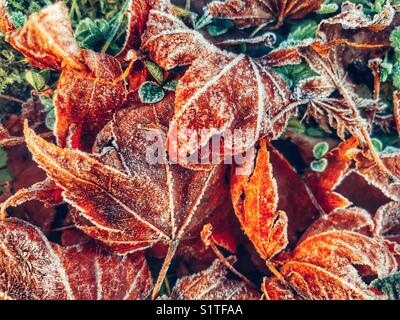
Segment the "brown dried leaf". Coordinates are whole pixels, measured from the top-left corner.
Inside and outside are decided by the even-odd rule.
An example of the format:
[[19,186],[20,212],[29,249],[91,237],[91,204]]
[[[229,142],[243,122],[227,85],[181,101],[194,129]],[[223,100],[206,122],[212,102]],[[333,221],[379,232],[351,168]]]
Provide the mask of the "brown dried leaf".
[[[66,201],[79,210],[82,221],[76,221],[79,228],[91,236],[104,242],[119,252],[132,252],[150,247],[157,243],[176,245],[191,228],[207,217],[218,203],[224,192],[223,166],[218,166],[210,171],[193,172],[176,165],[166,163],[163,135],[173,104],[173,95],[158,104],[151,106],[121,110],[100,134],[94,149],[95,156],[67,149],[62,149],[41,139],[26,127],[25,133],[27,144],[35,159],[46,171],[48,175],[64,190],[63,196]],[[158,147],[159,163],[149,163],[147,152],[156,152]]]
[[227,18],[233,20],[238,27],[245,28],[275,22],[276,26],[275,27],[281,26],[286,19],[300,19],[317,10],[323,2],[322,0],[309,0],[305,1],[293,0],[284,0],[280,1],[266,0],[229,0],[224,2],[220,1],[214,1],[207,6],[207,10],[212,16],[220,18]]
[[[143,47],[154,61],[165,69],[169,69],[179,65],[192,64],[180,81],[176,93],[175,113],[168,136],[168,146],[171,158],[181,164],[194,169],[210,169],[209,163],[218,163],[226,156],[234,155],[245,151],[256,143],[259,138],[266,136],[274,139],[281,134],[293,109],[284,110],[291,101],[289,90],[284,81],[268,67],[262,65],[260,61],[245,55],[235,55],[220,50],[211,44],[198,32],[190,29],[171,13],[171,9],[164,3],[165,7],[151,11],[147,30],[143,38]],[[210,150],[209,140],[214,137],[218,138],[223,146]],[[239,128],[244,135],[235,138],[230,133]],[[219,154],[224,148],[224,155]]]
[[47,7],[38,12],[31,15],[22,27],[6,34],[6,38],[12,46],[26,56],[30,63],[35,66],[41,68],[50,68],[60,70],[64,65],[68,65],[73,68],[81,71],[84,67],[80,61],[80,50],[75,40],[68,14],[68,9],[62,1]]
[[[287,216],[285,212],[277,210],[278,198],[276,182],[272,175],[272,167],[269,161],[269,154],[266,147],[266,141],[262,140],[260,144],[260,149],[258,153],[255,168],[246,175],[237,175],[238,167],[234,168],[231,180],[231,190],[232,200],[236,214],[244,231],[254,245],[260,256],[265,260],[269,260],[285,248],[288,244],[287,231]],[[253,166],[254,159],[250,158],[250,163],[245,163],[245,167]]]
[[114,83],[113,80],[119,77],[122,72],[119,62],[114,58],[110,56],[97,53],[87,50],[81,50],[81,56],[85,65],[90,71],[90,75],[67,68],[62,71],[58,84],[58,88],[55,100],[56,121],[55,128],[55,133],[58,144],[62,147],[69,146],[73,148],[89,151],[98,133],[112,117],[113,113],[117,111],[121,108],[126,96],[126,91],[123,82]]
[[119,53],[118,52],[117,58],[125,60],[127,53],[131,50],[139,50],[141,43],[141,36],[146,28],[146,25],[151,8],[152,8],[157,1],[155,0],[130,0],[128,7],[128,26],[127,35],[123,47]]
[[[389,198],[396,201],[400,200],[400,183],[396,181],[392,181],[388,176],[382,174],[377,165],[362,153],[360,153],[355,156],[356,166],[355,172],[361,176],[370,184],[378,188]],[[380,157],[386,168],[396,177],[400,176],[399,160],[400,154],[396,152],[395,153],[389,152],[380,152]]]
[[[374,232],[377,237],[382,237],[386,239],[396,243],[400,245],[400,203],[392,201],[380,207],[377,211],[374,217],[375,224],[375,228]],[[399,252],[400,254],[400,248],[398,248]]]
[[108,252],[92,243],[88,243],[76,246],[64,247],[50,243],[45,237],[40,230],[19,219],[7,219],[0,222],[0,240],[2,244],[0,251],[0,295],[11,299],[24,300],[62,300],[66,299],[93,300],[145,299],[149,294],[153,284],[150,272],[143,254],[132,255],[122,257]]
[[[169,298],[164,296],[163,299],[182,300],[255,300],[259,299],[261,295],[256,291],[248,286],[243,282],[226,279],[227,270],[221,261],[215,260],[209,268],[196,274],[179,279],[176,283]],[[230,261],[233,262],[236,260],[231,257]]]
[[55,127],[55,135],[60,146],[64,147],[68,144],[74,148],[89,151],[97,134],[111,118],[113,113],[121,108],[127,94],[124,83],[116,80],[122,75],[121,65],[116,58],[107,55],[87,50],[80,49],[74,38],[67,7],[63,2],[58,2],[30,16],[27,22],[20,29],[7,33],[7,39],[14,48],[26,56],[31,64],[40,68],[51,68],[61,71],[55,103],[56,122]]

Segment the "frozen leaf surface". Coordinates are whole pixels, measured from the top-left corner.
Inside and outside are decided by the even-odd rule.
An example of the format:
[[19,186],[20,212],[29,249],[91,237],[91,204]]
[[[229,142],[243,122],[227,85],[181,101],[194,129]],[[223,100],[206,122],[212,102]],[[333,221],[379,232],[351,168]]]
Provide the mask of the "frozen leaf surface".
[[131,255],[122,257],[108,252],[91,242],[75,246],[65,247],[50,243],[39,229],[21,220],[15,219],[8,219],[0,222],[0,295],[11,299],[24,300],[100,300],[145,299],[149,294],[153,284],[150,272],[143,254]]

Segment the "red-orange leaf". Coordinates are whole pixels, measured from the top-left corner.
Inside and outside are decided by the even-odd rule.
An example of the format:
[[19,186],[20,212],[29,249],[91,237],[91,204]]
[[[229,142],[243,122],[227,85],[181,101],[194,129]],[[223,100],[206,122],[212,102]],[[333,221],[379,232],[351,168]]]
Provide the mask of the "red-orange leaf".
[[328,161],[328,166],[323,172],[319,173],[310,171],[305,176],[306,181],[319,204],[326,213],[328,213],[337,208],[349,206],[350,202],[346,198],[334,191],[335,187],[342,181],[349,169],[352,160],[356,154],[358,143],[355,138],[352,138],[342,143],[336,148],[330,151],[325,157]]
[[132,300],[145,299],[149,294],[153,284],[150,272],[143,254],[131,255],[122,257],[108,252],[92,242],[74,246],[63,247],[49,242],[40,230],[19,219],[7,219],[0,222],[0,297],[21,300],[43,300],[47,299],[56,300],[72,299],[87,300],[113,300],[128,299]]
[[[287,217],[285,212],[277,211],[278,198],[276,182],[272,175],[272,168],[269,159],[269,154],[266,147],[266,141],[262,139],[260,146],[255,167],[252,172],[238,173],[239,167],[234,168],[233,175],[231,179],[231,188],[232,200],[236,214],[246,234],[254,245],[257,251],[264,260],[269,260],[286,247],[288,243],[287,234]],[[250,159],[245,165],[248,168],[252,166],[254,159]]]
[[122,73],[122,69],[118,60],[113,57],[88,50],[80,49],[74,37],[66,5],[62,1],[45,8],[37,13],[32,14],[22,28],[7,33],[6,38],[14,48],[26,56],[31,64],[40,68],[62,70],[55,100],[55,110],[56,116],[55,133],[59,145],[63,147],[68,144],[75,148],[89,151],[97,134],[110,119],[115,111],[121,108],[127,94],[124,83],[118,80]]

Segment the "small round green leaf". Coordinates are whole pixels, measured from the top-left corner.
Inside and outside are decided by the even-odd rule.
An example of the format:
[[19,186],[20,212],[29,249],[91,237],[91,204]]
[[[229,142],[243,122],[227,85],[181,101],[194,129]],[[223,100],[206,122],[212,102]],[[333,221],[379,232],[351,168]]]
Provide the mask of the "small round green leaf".
[[322,158],[322,159],[312,161],[310,165],[310,167],[313,171],[317,172],[321,172],[325,171],[326,168],[328,164],[328,160],[326,158]]
[[48,129],[53,130],[55,125],[56,119],[55,112],[54,108],[47,113],[45,121],[46,126]]
[[165,93],[164,89],[160,87],[157,83],[148,81],[145,81],[141,86],[139,90],[139,96],[142,103],[146,103],[151,104],[156,103],[160,101],[164,98],[165,94]]
[[164,89],[168,91],[176,91],[177,85],[178,87],[179,80],[175,80],[171,81],[167,83],[163,86]]
[[313,148],[313,154],[316,159],[320,159],[324,157],[327,152],[329,151],[329,147],[328,143],[324,142],[319,142],[321,143],[317,143]]
[[383,144],[382,143],[379,139],[375,138],[372,138],[371,141],[374,147],[377,152],[382,152],[383,148]]

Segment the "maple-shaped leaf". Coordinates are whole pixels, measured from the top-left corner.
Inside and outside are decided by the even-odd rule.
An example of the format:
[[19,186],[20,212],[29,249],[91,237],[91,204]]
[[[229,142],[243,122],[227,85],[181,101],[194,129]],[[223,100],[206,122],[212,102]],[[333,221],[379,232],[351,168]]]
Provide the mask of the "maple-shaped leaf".
[[227,19],[231,19],[238,27],[244,28],[266,24],[275,24],[274,28],[280,27],[286,19],[300,19],[313,12],[319,9],[321,5],[324,1],[320,0],[308,0],[304,1],[296,0],[229,0],[227,1],[212,1],[206,8],[207,12],[214,17]]
[[75,246],[63,247],[49,242],[39,229],[21,220],[15,219],[8,219],[0,221],[0,282],[0,297],[19,300],[63,300],[67,299],[90,300],[118,300],[127,299],[131,300],[144,299],[149,295],[153,284],[150,272],[143,254],[120,256],[111,253],[91,242]]
[[[285,108],[290,102],[290,94],[287,86],[283,80],[268,67],[246,55],[236,55],[222,51],[208,42],[199,32],[190,29],[172,13],[172,9],[163,0],[161,8],[156,8],[151,11],[146,32],[142,39],[142,47],[156,63],[165,69],[170,69],[180,65],[192,64],[179,82],[176,93],[175,114],[169,130],[168,147],[171,158],[181,164],[194,169],[210,169],[210,163],[220,162],[223,158],[243,152],[254,145],[260,137],[267,136],[274,138],[280,135],[293,108],[285,113]],[[211,147],[209,142],[212,138],[220,142],[221,147]],[[241,132],[240,137],[235,137],[234,132]]]
[[179,243],[193,227],[209,216],[225,194],[224,166],[220,165],[209,171],[191,171],[175,164],[168,163],[165,147],[165,133],[172,111],[174,98],[172,94],[160,103],[139,108],[133,107],[119,111],[99,135],[92,155],[69,149],[63,149],[45,141],[26,126],[25,132],[26,142],[36,161],[63,190],[63,198],[80,212],[75,219],[76,225],[87,234],[105,243],[120,253],[132,252],[151,247],[157,244],[163,244],[169,247],[167,266],[174,255]]
[[[233,175],[231,179],[231,190],[232,200],[236,214],[244,231],[254,245],[257,251],[263,259],[268,261],[285,248],[288,244],[287,233],[287,216],[285,212],[277,210],[278,198],[276,182],[272,174],[272,166],[271,166],[265,140],[261,140],[255,167],[253,171],[248,170],[246,175],[241,172],[237,174],[238,167],[233,169]],[[254,160],[250,158],[244,166],[249,167],[253,166]]]
[[[227,269],[220,260],[215,260],[209,268],[196,274],[179,279],[176,283],[169,297],[163,297],[163,299],[180,300],[257,300],[261,297],[260,293],[249,287],[243,282],[235,280],[231,280],[226,277],[227,273]],[[230,257],[230,262],[236,261]]]
[[336,148],[327,153],[325,157],[329,163],[323,172],[317,172],[311,171],[305,174],[305,180],[310,189],[321,207],[326,213],[330,213],[334,209],[348,206],[351,203],[345,197],[334,191],[335,187],[339,185],[349,171],[353,159],[356,155],[358,151],[357,149],[358,143],[355,138],[352,138],[343,142]]
[[[365,212],[358,210],[350,210],[348,211],[339,211],[332,216],[321,217],[324,221],[316,221],[310,232],[298,245],[294,251],[292,257],[286,261],[280,269],[280,273],[285,282],[286,288],[291,289],[295,297],[306,299],[326,299],[330,300],[367,299],[380,299],[362,279],[358,268],[366,268],[368,276],[375,276],[383,278],[397,271],[397,261],[383,240],[363,234],[370,228],[370,220],[366,216]],[[273,282],[270,288],[268,280],[264,285],[264,289],[270,297],[279,296],[276,292],[276,286]]]
[[66,5],[62,2],[57,2],[30,16],[27,21],[21,28],[6,33],[6,40],[17,50],[24,54],[32,65],[40,68],[62,70],[55,99],[55,113],[56,117],[55,132],[59,145],[63,147],[69,143],[72,147],[89,151],[97,134],[107,122],[111,119],[113,112],[121,108],[127,94],[123,82],[117,80],[122,74],[121,64],[114,57],[79,48],[74,36]]

